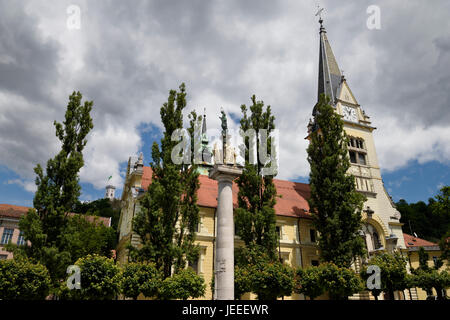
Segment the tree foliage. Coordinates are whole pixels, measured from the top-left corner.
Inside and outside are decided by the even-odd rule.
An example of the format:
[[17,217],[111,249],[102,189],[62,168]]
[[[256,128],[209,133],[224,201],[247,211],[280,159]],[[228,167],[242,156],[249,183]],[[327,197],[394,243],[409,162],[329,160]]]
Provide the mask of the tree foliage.
[[350,296],[363,290],[363,285],[359,276],[350,268],[339,267],[332,263],[325,263],[318,266],[313,266],[303,269],[299,268],[296,272],[294,292],[307,296],[312,300],[328,291],[330,299],[335,300],[346,300]]
[[80,268],[81,276],[81,288],[69,290],[65,281],[61,283],[59,295],[61,299],[86,300],[110,300],[115,299],[120,292],[121,286],[121,273],[119,267],[115,265],[114,261],[105,257],[94,254],[78,259],[75,264]]
[[291,267],[277,260],[272,259],[264,248],[255,245],[253,246],[236,249],[235,285],[235,295],[238,299],[246,292],[254,292],[260,300],[274,300],[280,297],[292,295],[294,283],[294,273]]
[[[381,291],[389,294],[389,299],[394,300],[394,291],[399,290],[403,290],[408,287],[407,281],[406,260],[400,253],[397,252],[393,254],[387,253],[378,254],[369,260],[368,265],[375,265],[380,268],[381,284],[381,290],[372,290],[373,295],[377,297]],[[364,266],[361,271],[361,277],[365,282],[370,275],[371,274],[367,274],[367,266]]]
[[325,289],[321,281],[321,268],[318,266],[312,266],[304,269],[299,267],[296,271],[294,283],[294,292],[299,294],[303,294],[313,300],[317,297],[325,293]]
[[93,102],[86,101],[81,105],[82,96],[80,92],[74,92],[70,96],[65,115],[65,119],[63,123],[54,122],[57,136],[61,143],[61,149],[55,157],[48,160],[45,172],[39,163],[35,168],[37,189],[33,202],[35,210],[30,210],[27,215],[23,216],[19,222],[19,228],[23,231],[25,239],[31,241],[31,246],[25,246],[24,250],[29,257],[39,261],[47,267],[54,281],[62,277],[71,260],[70,253],[62,249],[61,245],[62,235],[68,222],[67,215],[73,208],[80,194],[80,188],[78,174],[84,163],[82,152],[87,142],[86,138],[93,126],[90,114]]
[[319,266],[320,270],[320,280],[324,288],[329,294],[331,299],[336,300],[347,300],[349,296],[350,296],[363,290],[363,285],[359,276],[352,269],[343,267],[339,267],[332,263],[325,263]]
[[120,216],[120,207],[121,199],[115,199],[111,200],[107,198],[102,198],[104,199],[100,199],[88,202],[83,202],[77,201],[72,211],[72,212],[77,213],[93,216],[106,217],[111,218],[111,227],[117,232],[118,224]]
[[34,263],[27,259],[22,257],[18,258],[17,257],[13,259],[0,261],[0,300],[13,300],[17,299],[22,300],[43,300],[48,296],[51,283],[50,277],[47,269],[42,264]]
[[[266,161],[260,156],[263,150],[259,150],[261,137],[261,130],[265,129],[269,131],[275,129],[274,122],[276,118],[272,115],[270,106],[264,107],[263,101],[256,101],[254,94],[251,99],[253,104],[249,107],[250,115],[246,105],[241,105],[241,110],[243,115],[240,121],[240,128],[244,133],[254,129],[257,149],[256,152],[256,165],[249,162],[250,137],[245,137],[245,143],[246,148],[245,157],[245,165],[242,175],[237,178],[236,182],[239,188],[238,197],[238,207],[235,212],[235,223],[238,236],[244,241],[247,246],[252,245],[256,245],[265,248],[271,259],[275,259],[277,243],[275,210],[274,209],[277,194],[272,175],[262,175],[261,172],[263,168],[271,166],[273,159]],[[277,150],[271,150],[271,136],[267,142],[267,151],[271,156]]]
[[142,245],[138,248],[130,247],[130,253],[132,258],[137,261],[145,261],[154,262],[157,268],[163,268],[164,278],[170,277],[173,265],[176,273],[186,266],[186,260],[193,262],[198,259],[199,249],[195,242],[195,232],[199,221],[196,191],[199,187],[198,176],[196,165],[174,164],[171,158],[172,150],[179,143],[171,139],[172,133],[177,129],[183,128],[183,116],[182,112],[186,107],[186,95],[184,83],[182,84],[179,91],[171,90],[167,102],[162,105],[160,112],[162,122],[165,130],[159,147],[155,141],[152,148],[152,182],[140,203],[141,209],[133,220],[133,230],[141,237]]
[[450,275],[448,271],[444,270],[440,272],[437,270],[430,270],[426,271],[421,269],[414,271],[411,278],[409,278],[409,287],[417,287],[421,288],[426,291],[428,296],[432,296],[432,291],[433,287],[436,291],[438,301],[439,300],[443,300],[446,298],[442,291],[450,287]]
[[403,224],[403,233],[416,233],[419,237],[432,242],[437,242],[444,237],[445,234],[449,232],[450,228],[450,186],[443,186],[434,198],[429,198],[427,204],[423,201],[419,201],[415,203],[409,203],[402,199],[396,203],[396,207],[401,214],[401,218],[400,220]]
[[128,263],[123,270],[122,276],[121,291],[126,297],[130,297],[136,300],[139,295],[142,294],[146,297],[150,298],[157,296],[160,289],[162,285],[162,275],[160,271],[156,269],[154,265],[145,263]]
[[69,217],[61,237],[61,248],[62,250],[70,253],[71,260],[75,261],[89,254],[97,254],[108,257],[111,257],[112,251],[115,247],[116,239],[115,231],[111,228],[106,226],[96,219],[93,221],[89,221],[84,215],[76,215]]
[[310,167],[310,180],[311,196],[309,200],[310,209],[313,213],[313,222],[318,233],[318,242],[322,260],[332,262],[341,267],[349,267],[356,256],[361,256],[365,254],[364,243],[358,233],[361,221],[361,212],[365,197],[355,190],[355,181],[353,175],[347,174],[350,164],[347,149],[347,143],[348,139],[343,129],[343,122],[340,117],[329,103],[329,98],[322,95],[315,109],[315,123],[318,129],[310,133],[310,143],[307,150]]
[[189,298],[198,298],[204,296],[206,288],[205,282],[203,278],[195,273],[192,268],[187,268],[180,271],[176,273],[171,277],[165,279],[162,284],[159,294],[159,298],[164,299],[179,299],[186,300]]

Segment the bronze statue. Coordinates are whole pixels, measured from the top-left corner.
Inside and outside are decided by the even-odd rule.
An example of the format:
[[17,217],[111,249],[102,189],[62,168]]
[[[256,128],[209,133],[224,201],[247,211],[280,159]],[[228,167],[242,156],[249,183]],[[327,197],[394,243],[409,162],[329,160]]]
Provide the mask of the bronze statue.
[[223,109],[221,111],[222,116],[220,117],[221,121],[222,133],[225,134],[227,130],[227,118],[225,113]]

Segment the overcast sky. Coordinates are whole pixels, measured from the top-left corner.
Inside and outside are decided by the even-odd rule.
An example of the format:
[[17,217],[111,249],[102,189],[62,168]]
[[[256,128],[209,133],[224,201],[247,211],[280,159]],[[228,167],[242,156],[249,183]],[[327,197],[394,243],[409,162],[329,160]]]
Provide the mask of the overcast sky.
[[[81,91],[84,99],[94,101],[93,113],[94,127],[85,150],[85,165],[80,174],[85,200],[100,195],[110,174],[114,185],[122,187],[126,160],[142,151],[146,154],[145,165],[149,163],[149,147],[161,128],[159,109],[171,89],[176,89],[182,81],[187,84],[188,110],[206,111],[209,129],[219,128],[220,106],[232,115],[240,115],[240,104],[249,104],[252,93],[271,106],[280,132],[280,170],[278,178],[307,181],[309,166],[306,159],[306,128],[317,94],[318,44],[317,1],[117,1],[40,1],[0,0],[0,194],[0,202],[30,205],[33,197],[34,179],[33,167],[38,163],[43,164],[60,149],[52,120],[62,121],[69,96],[74,90]],[[324,22],[332,48],[354,94],[376,127],[375,142],[383,174],[390,177],[387,187],[398,197],[409,197],[402,187],[419,183],[411,170],[424,170],[430,166],[434,177],[420,182],[435,193],[438,186],[450,182],[450,1],[348,1],[322,1]],[[374,4],[380,8],[381,28],[372,30],[366,26],[368,6]],[[69,29],[67,23],[73,16],[73,11],[66,12],[71,4],[80,8],[80,29]],[[7,188],[17,190],[6,197]]]

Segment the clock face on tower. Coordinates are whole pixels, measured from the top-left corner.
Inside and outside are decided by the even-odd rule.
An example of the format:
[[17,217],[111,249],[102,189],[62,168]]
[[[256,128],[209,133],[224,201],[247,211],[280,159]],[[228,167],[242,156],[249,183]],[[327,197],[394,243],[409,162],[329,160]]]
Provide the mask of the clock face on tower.
[[343,115],[345,120],[351,121],[353,122],[357,122],[357,116],[355,108],[347,106],[343,106],[342,111],[343,109]]

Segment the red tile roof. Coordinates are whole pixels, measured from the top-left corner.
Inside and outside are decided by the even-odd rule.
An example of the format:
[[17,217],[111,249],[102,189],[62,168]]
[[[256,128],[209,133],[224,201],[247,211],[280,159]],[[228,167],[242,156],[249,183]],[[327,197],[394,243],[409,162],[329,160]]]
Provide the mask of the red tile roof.
[[[284,180],[274,179],[274,183],[277,190],[277,194],[282,197],[277,197],[275,208],[276,214],[281,216],[300,217],[310,217],[309,206],[307,200],[310,196],[310,189],[308,184],[293,182]],[[200,175],[199,179],[200,183],[200,188],[198,192],[198,205],[206,207],[217,208],[218,185],[216,180],[213,180],[204,175]],[[146,190],[151,182],[152,172],[151,167],[144,167],[141,187]],[[237,199],[238,189],[237,185],[233,182],[233,203],[234,207],[237,207]]]
[[[22,215],[27,214],[28,210],[33,208],[23,206],[19,206],[7,204],[0,204],[0,217],[4,217],[15,218],[19,219]],[[87,216],[85,216],[88,221],[90,222],[94,222],[97,218],[99,222],[103,223],[105,226],[110,227],[111,225],[111,218],[107,217]],[[71,217],[77,213],[68,213]]]
[[405,245],[407,248],[416,247],[428,247],[435,246],[439,245],[437,243],[433,243],[423,239],[415,237],[405,233],[403,233]]
[[19,206],[7,204],[0,204],[0,216],[7,217],[16,218],[20,218],[23,214],[27,213],[30,208],[29,207]]

